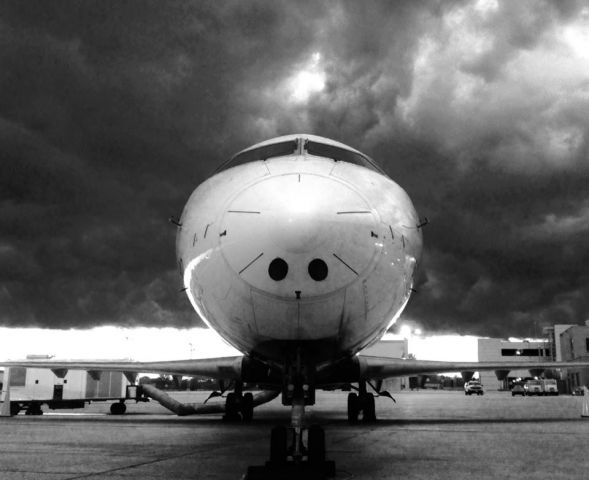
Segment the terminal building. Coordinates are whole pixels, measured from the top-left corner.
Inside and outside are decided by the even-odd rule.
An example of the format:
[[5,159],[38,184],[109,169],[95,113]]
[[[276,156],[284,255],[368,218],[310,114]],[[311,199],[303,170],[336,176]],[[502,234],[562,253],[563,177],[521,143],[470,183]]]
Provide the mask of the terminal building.
[[[533,361],[547,362],[554,361],[589,361],[589,320],[583,325],[556,325],[543,329],[544,339],[532,341],[510,341],[498,339],[478,339],[478,361],[502,362]],[[526,369],[490,372],[480,372],[481,381],[487,390],[509,390],[516,380],[540,376],[557,379],[560,393],[571,393],[576,387],[589,386],[589,369],[578,368],[576,369],[559,369],[540,371],[530,371]]]
[[[560,334],[560,350],[563,361],[589,361],[589,321],[584,325],[577,325],[571,326]],[[578,387],[589,386],[589,369],[585,368],[571,368],[566,370],[564,379],[566,382],[568,390],[571,391]]]
[[[507,362],[552,361],[549,341],[510,341],[498,339],[480,338],[478,341],[478,361],[500,362],[502,361]],[[509,390],[510,386],[514,381],[532,377],[531,373],[526,369],[519,369],[521,370],[499,371],[495,372],[491,371],[486,371],[478,372],[481,382],[487,390]]]

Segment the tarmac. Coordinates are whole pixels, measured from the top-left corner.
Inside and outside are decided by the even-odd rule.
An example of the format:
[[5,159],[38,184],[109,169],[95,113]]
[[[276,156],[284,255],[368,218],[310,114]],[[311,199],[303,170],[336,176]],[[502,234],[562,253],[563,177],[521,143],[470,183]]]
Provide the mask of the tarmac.
[[[589,419],[581,418],[583,397],[513,397],[507,392],[489,392],[482,397],[466,396],[460,391],[421,391],[395,393],[396,403],[385,397],[376,399],[378,423],[348,425],[346,418],[346,392],[318,392],[316,406],[308,408],[308,422],[321,424],[325,428],[327,443],[327,458],[336,462],[336,479],[497,479],[589,479]],[[109,415],[109,404],[93,404],[84,410],[48,411],[42,416],[19,416],[0,419],[0,480],[149,479],[241,479],[250,465],[262,465],[268,458],[270,429],[276,424],[289,424],[289,409],[281,405],[279,398],[256,409],[253,422],[249,424],[225,424],[217,415],[177,417],[156,404],[129,404],[124,416]],[[206,397],[207,393],[179,393],[181,401],[197,401]]]

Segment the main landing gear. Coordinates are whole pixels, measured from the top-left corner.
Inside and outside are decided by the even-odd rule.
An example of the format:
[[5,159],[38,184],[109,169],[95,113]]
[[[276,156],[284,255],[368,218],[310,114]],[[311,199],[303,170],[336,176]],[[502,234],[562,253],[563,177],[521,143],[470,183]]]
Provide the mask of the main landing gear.
[[227,396],[225,404],[225,414],[223,417],[223,421],[237,421],[250,422],[253,417],[253,394],[249,392],[243,394],[239,394],[235,392],[231,392]]
[[[239,381],[236,381],[234,387],[234,391],[227,394],[225,404],[225,413],[222,418],[226,422],[249,422],[253,420],[254,404],[254,398],[252,393],[250,392],[243,393],[243,382]],[[224,382],[220,381],[219,384],[221,391],[213,391],[204,402],[206,404],[209,399],[217,397],[222,397],[226,389]]]
[[248,422],[252,421],[254,408],[253,401],[253,394],[250,392],[243,393],[243,382],[236,382],[235,391],[228,394],[226,398],[225,407],[225,414],[222,419],[225,421],[239,421]]
[[347,410],[348,421],[355,424],[358,420],[360,412],[362,412],[362,420],[365,422],[375,422],[376,420],[375,399],[373,394],[366,391],[366,382],[360,382],[359,385],[358,394],[354,393],[348,393]]

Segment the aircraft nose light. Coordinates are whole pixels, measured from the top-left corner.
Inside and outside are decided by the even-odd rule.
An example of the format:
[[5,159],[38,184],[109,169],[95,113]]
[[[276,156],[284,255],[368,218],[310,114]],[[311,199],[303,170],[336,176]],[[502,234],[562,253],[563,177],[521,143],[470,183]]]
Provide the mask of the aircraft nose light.
[[316,258],[311,261],[308,266],[308,272],[312,279],[316,281],[322,281],[327,277],[328,273],[328,267],[326,263],[321,259]]
[[276,281],[280,281],[284,279],[288,272],[288,263],[281,258],[278,257],[271,261],[268,269],[268,273],[271,278]]

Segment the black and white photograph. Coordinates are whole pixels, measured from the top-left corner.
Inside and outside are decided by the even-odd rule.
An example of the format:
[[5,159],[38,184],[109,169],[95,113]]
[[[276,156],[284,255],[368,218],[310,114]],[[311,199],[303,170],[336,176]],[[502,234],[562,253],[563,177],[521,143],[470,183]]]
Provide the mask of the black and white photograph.
[[173,0],[0,0],[0,480],[203,479],[277,480],[464,479],[589,479],[589,72],[589,0],[302,0]]

